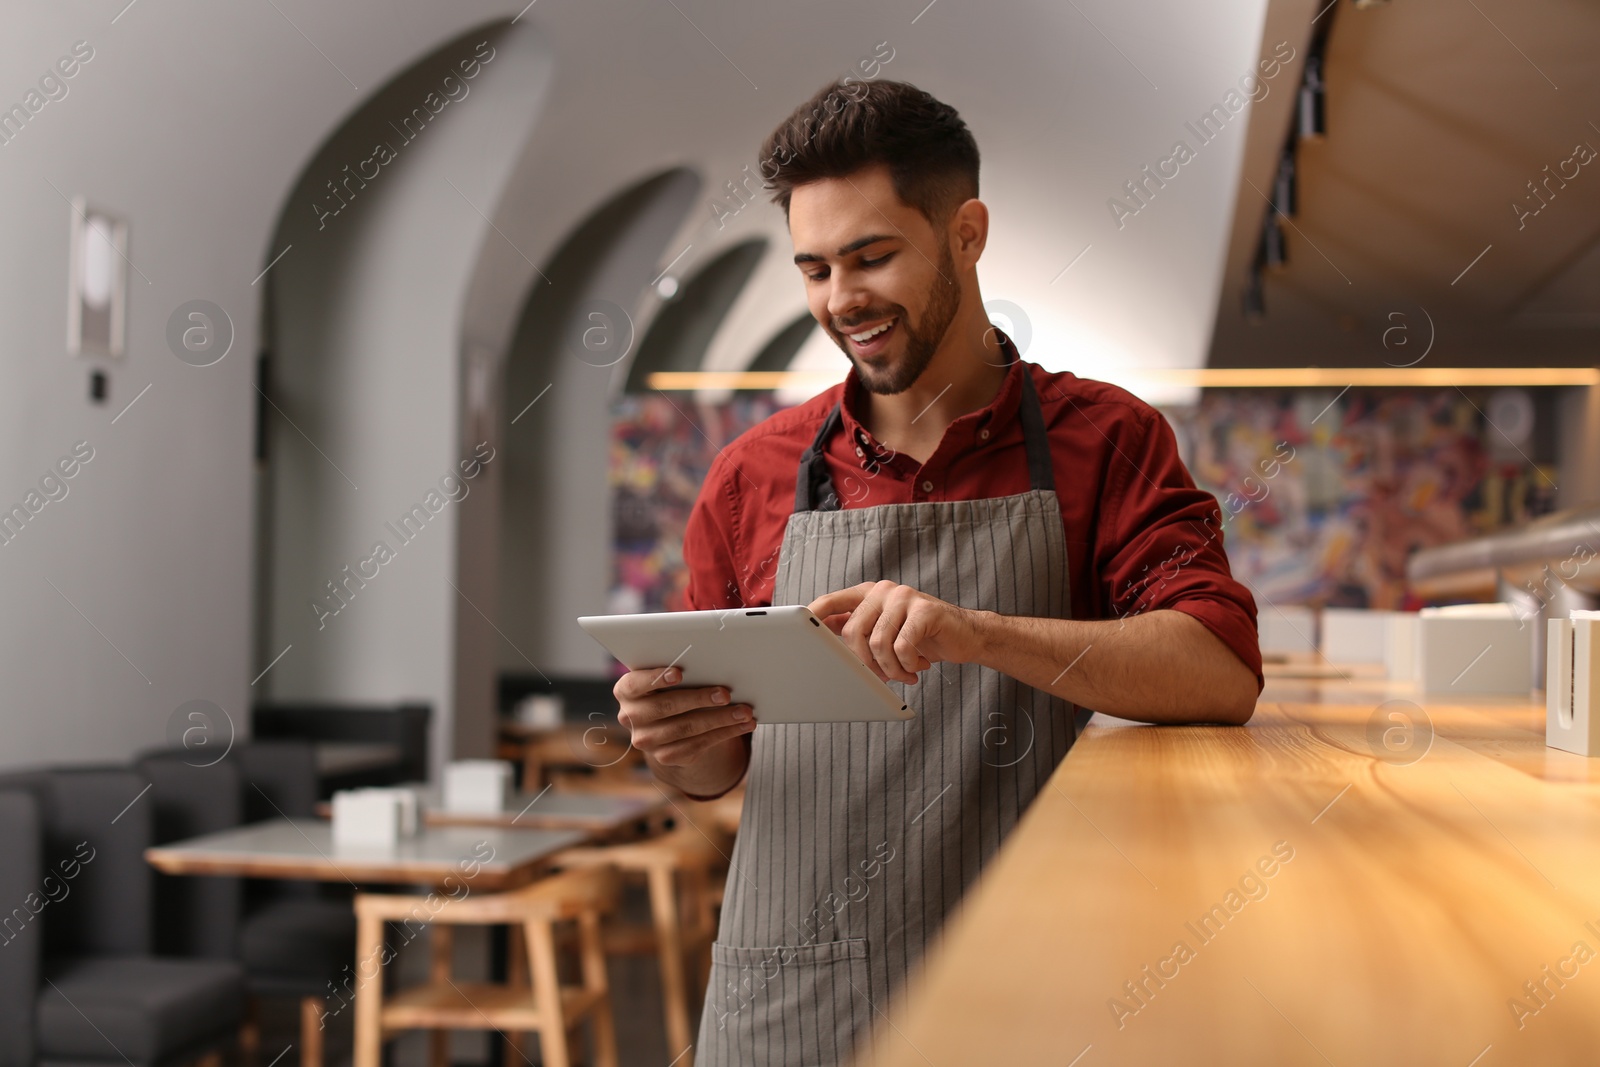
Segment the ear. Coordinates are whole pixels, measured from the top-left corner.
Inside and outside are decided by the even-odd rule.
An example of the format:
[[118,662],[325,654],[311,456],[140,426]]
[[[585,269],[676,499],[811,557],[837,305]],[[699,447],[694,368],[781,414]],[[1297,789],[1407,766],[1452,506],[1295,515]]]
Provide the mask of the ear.
[[969,269],[977,263],[986,245],[989,223],[989,214],[986,206],[980,199],[972,198],[961,203],[952,215],[948,229],[949,244],[958,269],[964,270]]

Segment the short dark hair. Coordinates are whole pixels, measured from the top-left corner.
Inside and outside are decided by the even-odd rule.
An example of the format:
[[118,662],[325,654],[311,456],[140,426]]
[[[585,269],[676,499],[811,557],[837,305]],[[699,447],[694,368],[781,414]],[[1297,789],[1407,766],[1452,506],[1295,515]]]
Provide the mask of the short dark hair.
[[905,203],[919,210],[936,228],[944,224],[961,203],[978,195],[979,152],[972,134],[956,110],[909,83],[893,81],[864,82],[850,79],[829,83],[798,108],[765,139],[758,172],[787,218],[794,188],[818,180],[842,177],[874,164],[887,164],[896,194]]

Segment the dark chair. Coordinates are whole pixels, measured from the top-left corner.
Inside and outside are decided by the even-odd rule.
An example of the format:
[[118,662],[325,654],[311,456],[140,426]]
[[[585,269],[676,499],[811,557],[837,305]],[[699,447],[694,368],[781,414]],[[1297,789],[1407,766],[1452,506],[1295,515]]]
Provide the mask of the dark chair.
[[[145,755],[134,766],[152,785],[145,802],[152,806],[154,844],[160,845],[236,827],[242,822],[240,774],[232,761],[202,759],[190,751]],[[237,958],[237,936],[242,914],[241,885],[236,879],[155,874],[155,951],[162,956],[232,960]]]
[[318,780],[318,796],[326,800],[337,789],[425,780],[428,776],[428,738],[431,709],[428,704],[374,705],[296,703],[258,705],[252,709],[252,737],[258,741],[294,739],[319,743],[375,743],[395,746],[396,758],[388,766],[338,774],[320,774]]
[[49,904],[49,898],[60,894],[58,877],[48,886],[44,884],[39,804],[32,792],[0,782],[0,875],[0,899],[9,910],[0,919],[0,1067],[32,1067],[35,1061],[33,1016],[40,982],[41,932],[36,918]]
[[154,812],[143,777],[126,768],[81,768],[7,777],[0,786],[0,844],[7,861],[0,869],[0,887],[24,905],[4,924],[8,942],[0,951],[0,987],[6,998],[0,1009],[0,1064],[10,1067],[54,1067],[93,1064],[169,1067],[211,1058],[234,1039],[244,1006],[244,976],[238,964],[220,960],[184,960],[155,958],[152,913],[153,874],[142,854],[152,844]]
[[[176,953],[237,959],[244,967],[251,997],[290,996],[300,1000],[301,1062],[306,1067],[320,1067],[323,1054],[322,1031],[327,992],[353,963],[356,923],[351,901],[322,899],[315,883],[228,878],[163,878],[160,906],[159,948]],[[138,768],[151,782],[158,844],[240,825],[248,814],[265,818],[310,817],[316,798],[314,756],[308,742],[242,743],[227,758],[204,767],[189,750],[150,753],[139,760]],[[241,1038],[247,1050],[253,1050],[259,1039],[253,1006]]]
[[546,676],[507,672],[499,675],[497,681],[497,707],[501,716],[512,716],[516,706],[524,697],[535,694],[553,694],[563,699],[565,721],[590,725],[607,721],[614,722],[618,708],[613,691],[615,679],[556,675]]
[[[240,957],[247,967],[252,990],[260,995],[298,998],[301,1009],[301,1062],[306,1067],[314,1067],[320,1060],[323,1021],[330,993],[338,996],[341,1007],[353,992],[356,930],[352,887],[305,881],[252,879],[245,882],[246,919],[240,931]],[[242,774],[245,821],[276,818],[314,818],[320,790],[312,742],[304,740],[257,740],[236,747],[233,754]]]

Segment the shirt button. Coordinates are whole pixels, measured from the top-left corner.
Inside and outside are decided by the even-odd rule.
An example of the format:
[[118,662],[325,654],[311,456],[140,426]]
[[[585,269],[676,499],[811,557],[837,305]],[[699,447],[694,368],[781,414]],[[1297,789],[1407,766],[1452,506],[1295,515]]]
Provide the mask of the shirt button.
[[857,446],[855,449],[856,454],[863,457],[864,453],[861,447]]
[[980,440],[986,440],[990,437],[990,432],[987,428],[980,430],[979,435]]
[[934,488],[934,485],[931,480],[926,480],[922,483],[922,487],[925,492],[932,492]]

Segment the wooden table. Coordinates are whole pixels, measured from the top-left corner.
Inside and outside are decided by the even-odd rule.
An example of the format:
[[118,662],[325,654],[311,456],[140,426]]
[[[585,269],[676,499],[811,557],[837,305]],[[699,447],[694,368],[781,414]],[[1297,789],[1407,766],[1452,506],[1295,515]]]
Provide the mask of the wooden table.
[[1543,705],[1444,702],[1361,677],[1349,681],[1273,680],[1247,727],[1149,727],[1096,716],[972,894],[859,1061],[892,1067],[948,1067],[980,1063],[1097,1066],[1112,1064],[1554,1065],[1600,1063],[1600,762],[1545,748]]
[[535,727],[513,719],[502,719],[499,725],[498,754],[503,758],[519,762],[523,769],[521,785],[525,791],[534,792],[548,784],[548,772],[557,768],[580,769],[600,778],[626,779],[642,761],[642,756],[631,747],[631,737],[627,731],[611,724],[567,724],[557,727]]
[[334,844],[330,822],[280,819],[248,825],[145,850],[146,860],[161,872],[178,875],[214,875],[432,886],[443,886],[449,878],[478,890],[498,890],[528,883],[553,854],[590,839],[583,831],[482,827],[427,827],[420,835],[389,845]]
[[426,821],[431,825],[474,825],[525,826],[543,829],[570,829],[586,831],[592,838],[609,838],[641,822],[658,820],[671,801],[667,794],[618,796],[599,793],[577,793],[546,789],[539,793],[514,795],[505,810],[497,813],[457,813],[443,810],[441,790],[429,790],[422,798]]
[[[429,826],[493,826],[551,830],[582,830],[593,840],[608,840],[640,823],[657,824],[672,804],[672,797],[658,789],[620,795],[597,792],[573,792],[547,788],[537,793],[513,795],[505,808],[496,812],[452,812],[443,809],[442,788],[421,786],[418,790],[421,818]],[[331,816],[332,803],[324,801],[315,806],[317,814],[325,818]]]
[[[256,877],[425,886],[448,892],[450,899],[465,899],[468,894],[516,888],[534,880],[557,853],[594,838],[588,831],[569,829],[528,829],[497,826],[426,826],[419,835],[388,845],[335,844],[329,821],[280,819],[251,824],[150,849],[145,852],[147,862],[166,874]],[[374,983],[380,968],[356,967],[355,997],[358,1031],[370,1035],[382,990]],[[448,927],[435,925],[430,939],[431,973],[449,976],[453,940]],[[430,1034],[430,1063],[436,1067],[447,1063],[448,1032],[440,1030]],[[363,1067],[377,1067],[380,1049],[370,1040],[358,1043],[357,1058]],[[418,900],[419,918],[437,909]],[[320,1060],[320,1041],[311,1046]],[[510,952],[520,944],[512,937]],[[357,961],[364,960],[357,945]]]

